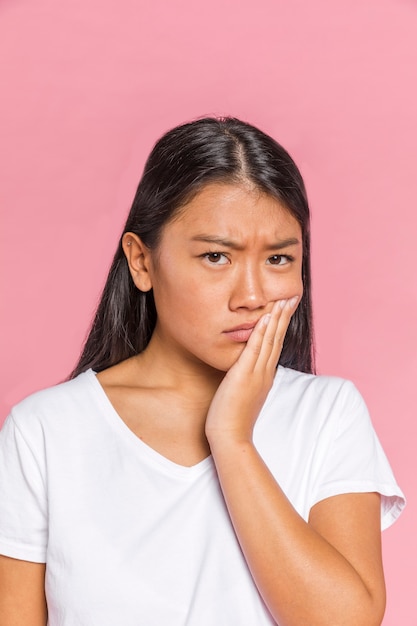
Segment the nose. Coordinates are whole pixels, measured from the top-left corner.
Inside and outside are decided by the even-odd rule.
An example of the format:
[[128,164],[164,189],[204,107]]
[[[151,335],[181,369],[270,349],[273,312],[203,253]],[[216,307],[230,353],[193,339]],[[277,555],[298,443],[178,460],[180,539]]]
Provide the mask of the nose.
[[268,302],[265,287],[260,270],[248,264],[236,271],[233,277],[233,283],[230,295],[229,304],[229,308],[232,310],[244,309],[253,310],[265,307]]

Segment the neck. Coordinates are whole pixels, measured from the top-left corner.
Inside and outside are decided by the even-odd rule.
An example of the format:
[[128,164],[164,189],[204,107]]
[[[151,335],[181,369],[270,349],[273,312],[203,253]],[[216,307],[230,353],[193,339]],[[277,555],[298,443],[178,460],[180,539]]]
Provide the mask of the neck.
[[217,370],[202,362],[192,358],[188,359],[161,345],[155,334],[145,350],[134,358],[135,364],[140,372],[141,380],[146,386],[168,389],[174,391],[189,404],[203,405],[208,408],[214,394],[225,375],[225,372]]

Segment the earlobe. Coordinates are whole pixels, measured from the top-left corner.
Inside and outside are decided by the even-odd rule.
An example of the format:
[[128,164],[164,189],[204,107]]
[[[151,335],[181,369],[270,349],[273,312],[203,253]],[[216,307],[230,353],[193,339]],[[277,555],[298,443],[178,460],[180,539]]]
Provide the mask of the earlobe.
[[138,289],[144,292],[146,292],[152,289],[152,283],[151,276],[149,271],[150,267],[150,259],[151,257],[149,248],[145,245],[137,235],[131,232],[128,232],[123,235],[122,241],[122,245],[128,264],[130,273],[135,284]]

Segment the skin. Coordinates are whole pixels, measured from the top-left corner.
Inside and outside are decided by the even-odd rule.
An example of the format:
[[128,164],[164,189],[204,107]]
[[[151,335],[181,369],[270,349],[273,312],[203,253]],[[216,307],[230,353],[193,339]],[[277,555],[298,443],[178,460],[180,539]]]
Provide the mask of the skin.
[[[193,466],[211,453],[234,528],[256,585],[279,626],[380,626],[385,602],[380,539],[380,503],[378,494],[346,494],[326,499],[313,506],[307,523],[298,515],[257,452],[252,441],[253,427],[272,383],[289,321],[302,295],[301,265],[302,261],[301,229],[298,223],[280,202],[246,185],[209,184],[164,228],[159,248],[151,252],[134,233],[125,234],[123,244],[133,280],[142,291],[153,289],[158,315],[157,327],[145,352],[97,375],[116,411],[136,435],[160,453],[178,464]],[[20,574],[27,577],[28,598],[19,598],[19,607],[10,601],[18,581],[13,576],[13,558],[0,568],[0,615],[7,626],[44,626],[45,618],[41,607],[30,622],[21,616],[33,596],[40,607],[45,605],[39,583],[44,573],[34,564],[20,563]],[[232,329],[253,325],[253,331]],[[1,600],[5,588],[8,601]]]
[[45,570],[45,565],[10,558],[0,555],[0,624],[7,626],[45,626],[47,622],[47,613],[44,588]]

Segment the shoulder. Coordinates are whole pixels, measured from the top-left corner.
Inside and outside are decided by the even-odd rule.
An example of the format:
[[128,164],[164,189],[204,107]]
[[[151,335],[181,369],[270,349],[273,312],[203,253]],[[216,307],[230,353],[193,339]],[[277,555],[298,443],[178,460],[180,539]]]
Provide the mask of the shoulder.
[[35,424],[35,423],[42,424],[46,423],[50,420],[57,421],[63,421],[69,412],[73,415],[84,412],[83,408],[94,396],[94,384],[95,374],[90,370],[76,377],[76,378],[36,392],[28,396],[12,408],[10,417],[14,422],[17,428],[25,428]]
[[299,402],[303,403],[313,401],[323,403],[353,404],[357,403],[362,404],[363,400],[361,395],[354,384],[350,381],[339,377],[323,375],[318,375],[301,372],[289,368],[279,367],[271,392],[273,396],[278,394],[283,397],[285,396],[293,402]]
[[294,437],[294,431],[304,434],[307,439],[322,437],[334,438],[343,430],[352,428],[367,429],[371,426],[369,414],[363,398],[352,382],[338,377],[308,374],[287,368],[279,367],[274,383],[263,408],[261,419],[272,428],[280,428],[290,436]]

